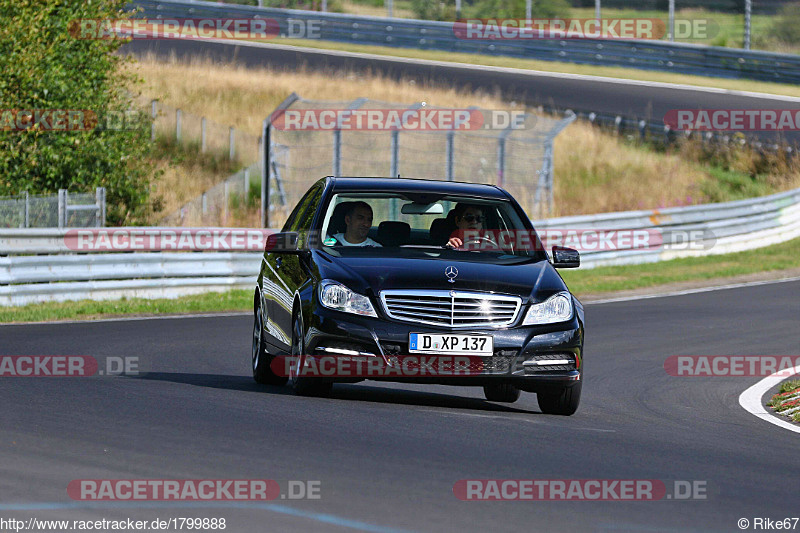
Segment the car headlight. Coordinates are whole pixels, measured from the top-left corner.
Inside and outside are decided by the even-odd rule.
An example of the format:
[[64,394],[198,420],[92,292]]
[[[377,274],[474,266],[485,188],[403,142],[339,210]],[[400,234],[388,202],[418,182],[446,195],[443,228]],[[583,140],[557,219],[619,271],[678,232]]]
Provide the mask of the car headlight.
[[573,312],[573,308],[571,295],[567,292],[561,292],[554,295],[543,302],[531,305],[522,324],[524,325],[547,324],[568,321],[572,316]]
[[344,285],[332,280],[323,280],[320,285],[320,301],[323,306],[334,310],[366,316],[378,317],[369,299],[365,296],[356,293],[352,291]]

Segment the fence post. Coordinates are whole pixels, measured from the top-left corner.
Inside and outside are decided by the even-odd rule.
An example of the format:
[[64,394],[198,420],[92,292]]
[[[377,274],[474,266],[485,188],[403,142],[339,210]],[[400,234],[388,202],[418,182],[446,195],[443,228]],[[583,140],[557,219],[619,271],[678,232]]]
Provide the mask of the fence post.
[[454,131],[450,130],[446,133],[446,177],[447,181],[454,181],[454,139],[455,135]]
[[235,145],[234,128],[230,126],[229,131],[229,158],[232,162],[234,160],[235,152]]
[[59,229],[63,229],[66,224],[66,206],[67,198],[65,189],[59,189],[58,194],[58,225]]
[[269,223],[269,206],[268,202],[269,196],[269,155],[271,143],[270,134],[270,125],[269,118],[264,118],[262,125],[262,139],[261,146],[262,150],[261,181],[261,228],[267,228]]
[[506,142],[505,136],[501,134],[498,138],[497,163],[497,184],[500,188],[504,186],[505,161],[506,151]]
[[250,172],[249,167],[244,170],[244,203],[247,204],[248,196],[249,198],[250,178]]
[[546,216],[550,216],[553,211],[553,206],[554,200],[553,196],[554,192],[553,181],[553,147],[552,142],[548,142],[545,147],[545,156],[546,172],[545,176],[546,180],[547,200],[546,211]]
[[229,181],[226,179],[223,184],[223,224],[227,224],[228,211],[229,191]]
[[26,189],[25,193],[25,197],[24,218],[24,226],[26,229],[30,227],[30,202],[29,193]]
[[151,115],[152,119],[151,126],[151,142],[154,142],[156,137],[156,125],[155,121],[157,116],[157,100],[151,100]]
[[207,197],[206,192],[203,192],[201,198],[201,212],[204,217],[207,213]]
[[106,217],[106,187],[97,187],[96,190],[96,201],[97,205],[96,222],[96,227],[105,227]]
[[204,153],[206,152],[207,143],[206,122],[206,118],[202,116],[201,121],[201,152]]
[[341,130],[336,129],[333,133],[333,165],[332,172],[334,177],[338,177],[341,176]]
[[390,150],[391,154],[390,173],[390,177],[394,178],[399,175],[399,130],[396,129],[391,132],[391,146]]
[[181,139],[181,117],[182,113],[180,109],[176,109],[176,140],[179,142]]
[[[338,126],[333,132],[334,137],[333,154],[333,175],[337,177],[342,175],[341,146],[341,121],[344,121],[345,116],[349,117],[350,113],[342,113],[339,119]],[[355,110],[361,107],[368,99],[363,97],[355,100],[348,106],[347,111]]]

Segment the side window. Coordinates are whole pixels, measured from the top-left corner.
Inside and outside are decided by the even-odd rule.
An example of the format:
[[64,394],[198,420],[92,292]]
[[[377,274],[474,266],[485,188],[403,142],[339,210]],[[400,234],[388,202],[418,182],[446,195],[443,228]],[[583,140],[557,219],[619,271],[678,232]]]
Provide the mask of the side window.
[[[323,190],[322,184],[312,187],[299,202],[288,218],[281,231],[299,231],[309,227]],[[308,224],[304,224],[307,218]],[[313,209],[308,209],[310,207]]]
[[306,209],[298,218],[297,223],[297,231],[309,231],[314,217],[318,210],[323,191],[323,186],[318,186],[312,194],[310,194]]

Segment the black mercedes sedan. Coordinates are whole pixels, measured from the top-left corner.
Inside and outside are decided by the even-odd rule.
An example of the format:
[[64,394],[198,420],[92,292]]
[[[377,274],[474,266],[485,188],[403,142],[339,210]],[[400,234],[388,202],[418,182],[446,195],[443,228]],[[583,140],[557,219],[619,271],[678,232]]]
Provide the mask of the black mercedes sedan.
[[325,177],[314,184],[294,208],[281,231],[268,237],[254,295],[252,372],[256,382],[277,385],[290,381],[297,394],[322,395],[338,382],[354,383],[365,379],[482,387],[488,401],[515,402],[523,391],[535,393],[542,413],[572,415],[579,405],[582,384],[584,323],[583,306],[570,292],[556,269],[580,266],[578,251],[553,246],[552,257],[544,249],[528,217],[506,190],[490,185],[399,178]]

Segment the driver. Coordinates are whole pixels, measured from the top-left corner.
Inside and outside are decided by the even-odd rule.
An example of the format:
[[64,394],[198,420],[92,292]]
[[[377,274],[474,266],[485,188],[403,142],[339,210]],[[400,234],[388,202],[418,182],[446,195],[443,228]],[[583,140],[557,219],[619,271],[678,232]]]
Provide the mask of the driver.
[[483,211],[480,207],[470,204],[458,203],[454,210],[454,221],[456,225],[456,236],[452,236],[449,240],[446,246],[453,248],[461,247],[464,243],[463,237],[465,236],[465,232],[469,231],[473,235],[477,235],[482,232],[485,219]]
[[362,201],[355,202],[346,213],[344,219],[347,230],[343,233],[338,233],[333,236],[341,245],[348,246],[371,246],[380,247],[382,245],[368,237],[368,233],[372,227],[373,217],[373,211],[370,205]]

